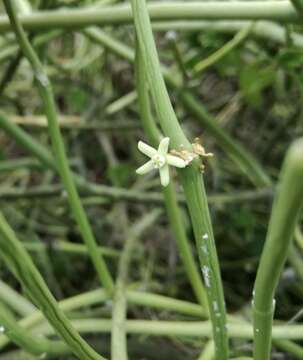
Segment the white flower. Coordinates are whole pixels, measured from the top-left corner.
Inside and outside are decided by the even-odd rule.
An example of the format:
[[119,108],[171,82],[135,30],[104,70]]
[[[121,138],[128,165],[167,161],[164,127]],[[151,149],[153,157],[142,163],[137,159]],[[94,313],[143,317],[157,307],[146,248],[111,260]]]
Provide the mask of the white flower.
[[162,139],[157,150],[143,142],[139,141],[138,145],[138,149],[144,154],[150,158],[150,160],[136,170],[136,174],[142,175],[147,173],[154,169],[159,169],[161,183],[165,188],[169,183],[169,165],[177,167],[182,168],[186,167],[186,162],[179,157],[169,154],[168,151],[169,143],[170,139],[167,137]]

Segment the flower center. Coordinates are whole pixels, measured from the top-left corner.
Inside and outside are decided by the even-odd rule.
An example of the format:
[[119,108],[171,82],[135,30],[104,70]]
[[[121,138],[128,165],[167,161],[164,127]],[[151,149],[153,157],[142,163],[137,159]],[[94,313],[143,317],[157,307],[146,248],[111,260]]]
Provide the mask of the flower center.
[[166,158],[162,155],[158,154],[155,154],[152,158],[153,163],[155,168],[159,169],[163,167],[164,166],[166,162]]

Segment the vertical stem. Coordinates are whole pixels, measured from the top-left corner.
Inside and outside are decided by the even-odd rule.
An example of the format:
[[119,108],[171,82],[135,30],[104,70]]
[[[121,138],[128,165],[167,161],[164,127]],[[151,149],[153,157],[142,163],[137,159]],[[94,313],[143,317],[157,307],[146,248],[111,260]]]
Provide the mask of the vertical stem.
[[112,318],[112,327],[111,350],[111,360],[127,360],[128,358],[127,350],[126,331],[127,294],[127,290],[126,289],[127,285],[130,261],[137,241],[140,236],[145,229],[153,224],[158,217],[160,213],[158,209],[156,209],[145,216],[129,230],[126,227],[125,232],[126,236],[127,236],[123,251],[121,255],[118,267],[118,274],[115,287],[114,306]]
[[[202,283],[201,277],[197,269],[190,245],[185,231],[184,224],[177,200],[176,193],[173,183],[171,182],[167,187],[163,188],[163,192],[166,209],[172,230],[176,240],[181,259],[193,290],[199,303],[206,309],[208,308],[206,291]],[[136,82],[142,125],[150,143],[155,147],[157,147],[160,140],[161,136],[153,117],[151,111],[145,71],[144,65],[140,48],[137,42],[136,55]]]
[[264,248],[258,269],[254,290],[253,311],[254,309],[254,360],[270,360],[272,323],[274,310],[274,294],[279,278],[287,257],[289,248],[293,237],[298,217],[303,201],[303,139],[297,141],[293,144],[288,152],[281,172],[280,185],[278,189],[278,193],[274,203],[267,236]]
[[47,339],[43,336],[37,337],[31,334],[25,329],[20,326],[15,320],[6,307],[0,302],[0,318],[1,326],[3,326],[8,337],[16,344],[22,348],[30,353],[38,355],[49,353],[58,354],[68,350],[66,344],[60,341],[51,341]]
[[85,242],[101,283],[110,293],[113,288],[113,282],[110,273],[102,256],[98,251],[98,247],[91,228],[82,205],[70,170],[65,152],[64,143],[61,134],[56,111],[56,107],[53,95],[52,87],[36,54],[25,34],[21,24],[17,16],[12,2],[8,0],[4,0],[6,9],[20,46],[25,56],[31,64],[39,87],[39,91],[43,102],[44,108],[48,121],[49,131],[56,159],[58,163],[58,168],[67,193],[72,212],[78,224],[82,236]]
[[[206,195],[202,178],[199,168],[200,162],[196,161],[189,166],[179,172],[185,193],[187,202],[191,217],[202,271],[203,272],[207,293],[210,315],[212,323],[217,360],[228,360],[228,343],[226,327],[226,312],[219,266],[208,207]],[[172,146],[177,149],[182,145],[187,149],[191,150],[191,144],[186,138],[178,121],[170,100],[161,71],[160,64],[150,22],[145,0],[131,0],[136,31],[143,60],[156,110],[160,124],[165,135],[170,137]]]
[[74,328],[62,310],[60,310],[56,301],[50,292],[39,272],[28,254],[3,216],[0,211],[0,255],[10,269],[26,290],[34,302],[40,309],[59,335],[61,335],[72,351],[80,360],[105,360],[99,355],[88,345]]

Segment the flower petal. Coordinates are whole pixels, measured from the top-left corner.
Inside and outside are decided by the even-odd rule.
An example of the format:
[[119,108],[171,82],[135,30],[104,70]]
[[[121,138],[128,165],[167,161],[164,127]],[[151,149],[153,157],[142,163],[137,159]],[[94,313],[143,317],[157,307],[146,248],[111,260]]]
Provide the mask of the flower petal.
[[166,137],[161,140],[158,148],[158,152],[162,155],[166,155],[167,154],[169,145],[170,139],[169,137]]
[[160,169],[159,169],[161,185],[164,187],[166,187],[169,183],[170,179],[169,178],[169,167],[167,164],[165,165]]
[[177,168],[182,168],[186,167],[186,162],[184,160],[179,157],[171,155],[168,154],[167,157],[167,163],[172,166],[179,167]]
[[138,148],[142,153],[151,158],[153,156],[156,154],[157,154],[157,150],[145,143],[141,141],[139,141],[138,144]]
[[152,160],[151,160],[147,162],[136,170],[136,173],[140,175],[143,175],[149,172],[154,169],[154,165]]

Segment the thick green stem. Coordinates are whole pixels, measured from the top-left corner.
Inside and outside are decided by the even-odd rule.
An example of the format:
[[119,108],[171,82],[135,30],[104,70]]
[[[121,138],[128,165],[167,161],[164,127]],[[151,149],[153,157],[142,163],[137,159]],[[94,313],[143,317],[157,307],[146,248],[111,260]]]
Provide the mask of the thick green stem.
[[[166,68],[162,67],[163,75],[169,86],[178,91],[179,100],[188,111],[195,116],[197,120],[201,123],[207,132],[209,134],[214,137],[218,144],[226,153],[239,167],[246,176],[257,186],[262,186],[271,184],[271,180],[262,168],[256,158],[252,155],[240,144],[233,139],[222,129],[217,125],[215,119],[191,92],[183,88],[175,76],[169,73]],[[101,30],[94,28],[90,28],[84,32],[91,40],[96,42],[109,49],[119,56],[133,63],[135,60],[135,55],[131,48],[126,46],[105,33]]]
[[16,291],[7,285],[7,284],[0,280],[0,301],[6,304],[13,310],[17,313],[23,316],[26,316],[31,314],[35,312],[36,310],[35,306],[29,301],[22,296]]
[[0,255],[28,293],[33,301],[41,310],[50,323],[62,337],[69,346],[71,350],[79,359],[88,360],[101,360],[105,359],[99,355],[85,342],[73,327],[68,319],[63,312],[59,308],[56,301],[50,292],[41,276],[30,257],[21,244],[1,213],[0,214]]
[[[109,292],[113,290],[113,282],[110,273],[102,256],[98,251],[97,244],[84,210],[73,179],[65,152],[64,145],[59,126],[53,94],[52,87],[36,54],[33,48],[29,42],[24,32],[21,24],[14,10],[13,4],[9,1],[5,0],[4,3],[12,25],[19,43],[20,47],[31,64],[39,87],[39,91],[48,121],[49,131],[59,171],[67,193],[72,212],[79,226],[80,231],[88,249],[100,281]],[[46,155],[47,161],[50,161],[48,155]]]
[[298,217],[303,201],[303,140],[297,140],[291,147],[287,154],[281,173],[280,183],[278,193],[274,203],[268,232],[264,248],[260,262],[255,283],[253,307],[254,309],[254,335],[255,339],[254,348],[254,360],[270,360],[272,320],[274,311],[274,296],[281,272],[285,263],[290,245],[293,238]]
[[[163,193],[165,201],[166,209],[170,222],[171,227],[176,240],[180,255],[183,262],[186,273],[199,303],[207,310],[207,298],[204,286],[203,286],[200,275],[197,269],[187,236],[185,231],[184,224],[181,213],[178,206],[176,191],[172,182],[165,188],[163,188]],[[151,111],[148,90],[144,65],[139,46],[137,46],[136,59],[136,79],[139,105],[142,123],[145,132],[152,146],[157,147],[161,138],[160,133],[154,120]]]
[[137,223],[129,229],[125,228],[125,233],[127,237],[120,259],[118,266],[118,273],[115,286],[114,301],[114,305],[112,314],[111,349],[111,360],[128,360],[127,347],[126,320],[127,314],[127,286],[129,267],[135,246],[137,241],[144,231],[155,222],[161,212],[157,209],[144,216],[138,223]]
[[[153,336],[177,336],[186,338],[191,337],[198,338],[205,337],[211,339],[212,337],[212,332],[211,323],[207,321],[203,322],[197,321],[193,322],[181,321],[134,320],[133,320],[128,320],[126,323],[126,329],[128,334],[133,334]],[[111,320],[85,319],[71,321],[77,329],[82,333],[90,333],[93,331],[97,333],[110,333],[112,324]],[[273,339],[284,339],[301,340],[303,335],[303,325],[275,325],[273,328]],[[237,339],[253,339],[253,330],[251,325],[247,324],[240,324],[230,323],[228,325],[229,337]],[[46,335],[54,333],[52,329],[46,325],[36,330]]]
[[[216,347],[216,355],[218,360],[224,360],[228,358],[228,345],[226,327],[226,320],[225,305],[218,261],[216,251],[208,208],[207,201],[202,178],[199,168],[199,163],[195,161],[192,165],[179,172],[181,177],[194,230],[200,262],[205,281],[207,292],[209,309],[213,327],[213,334]],[[132,0],[132,5],[135,27],[145,69],[149,83],[151,92],[161,127],[165,135],[170,137],[171,145],[176,149],[180,149],[181,145],[186,149],[191,150],[190,142],[186,138],[178,121],[171,103],[161,71],[159,60],[148,13],[145,0]]]
[[48,340],[42,336],[38,338],[32,334],[29,333],[17,323],[6,307],[0,303],[0,322],[6,334],[14,343],[30,353],[33,354],[42,356],[42,355],[47,353],[58,354],[66,351],[67,347],[65,343],[58,341],[52,341]]
[[[200,2],[195,1],[177,2],[152,2],[148,4],[149,13],[152,20],[179,20],[183,19],[202,20],[268,20],[290,22],[297,22],[299,17],[290,1],[282,0],[278,2],[274,0],[269,0],[265,2],[263,1],[220,1],[220,4],[216,1]],[[114,25],[132,23],[132,16],[129,4],[118,4],[113,6],[109,6],[93,9],[85,9],[69,10],[68,13],[60,10],[37,12],[20,18],[23,26],[27,30],[36,30],[60,28],[74,29],[94,25]],[[4,16],[0,16],[0,31],[3,32],[11,29],[8,19]]]

